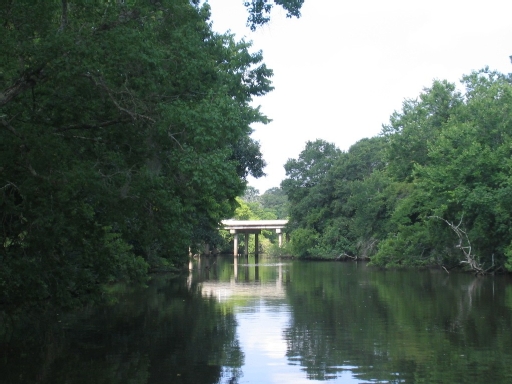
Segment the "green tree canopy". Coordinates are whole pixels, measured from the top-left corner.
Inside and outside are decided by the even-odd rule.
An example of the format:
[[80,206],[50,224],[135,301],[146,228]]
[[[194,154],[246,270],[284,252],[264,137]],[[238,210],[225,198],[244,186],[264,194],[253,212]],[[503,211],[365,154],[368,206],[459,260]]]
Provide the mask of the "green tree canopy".
[[324,157],[323,143],[308,144],[297,160],[290,160],[285,167],[288,177],[282,185],[291,202],[290,219],[294,247],[297,255],[331,257],[370,257],[373,264],[384,266],[417,265],[422,266],[438,265],[446,268],[463,265],[479,273],[507,269],[512,271],[511,203],[511,181],[512,78],[486,68],[462,77],[463,92],[447,81],[435,81],[414,100],[406,100],[401,110],[392,114],[389,124],[384,126],[380,137],[360,140],[346,152],[335,155],[333,162]]
[[265,209],[271,210],[275,212],[277,219],[287,219],[289,210],[289,206],[288,199],[286,195],[282,189],[278,187],[275,187],[268,190],[262,195],[260,197],[260,201],[262,205]]
[[0,196],[2,237],[0,279],[0,303],[8,305],[45,300],[68,306],[99,295],[101,284],[118,279],[143,279],[148,266],[159,264],[178,265],[183,261],[189,247],[201,242],[215,231],[220,220],[230,216],[236,206],[235,197],[243,192],[248,175],[261,176],[264,165],[258,143],[250,138],[252,122],[268,123],[268,119],[252,104],[253,98],[270,92],[272,71],[263,64],[261,52],[250,53],[250,42],[235,40],[234,35],[219,35],[210,30],[208,5],[186,0],[95,2],[76,0],[34,2],[26,0],[13,0],[0,3],[2,42],[0,46]]

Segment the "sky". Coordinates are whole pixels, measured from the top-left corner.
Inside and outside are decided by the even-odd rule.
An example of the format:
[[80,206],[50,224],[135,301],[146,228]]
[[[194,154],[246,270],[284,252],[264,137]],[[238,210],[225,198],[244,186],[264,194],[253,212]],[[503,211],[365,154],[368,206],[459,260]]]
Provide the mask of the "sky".
[[512,72],[512,25],[510,21],[512,2],[505,0],[466,1],[454,0],[391,0],[383,1],[305,0],[299,20],[286,18],[283,10],[276,6],[271,15],[271,22],[253,33],[246,27],[247,13],[242,0],[207,0],[211,7],[213,29],[220,33],[230,31],[240,40],[252,41],[254,52],[262,50],[265,64],[274,71],[273,81],[274,91],[253,101],[272,121],[269,125],[255,124],[252,137],[260,143],[262,153],[267,165],[265,172],[267,176],[259,179],[249,178],[249,184],[263,193],[270,188],[279,186],[285,175],[284,165],[288,159],[298,157],[308,141],[322,139],[332,143],[345,152],[360,139],[377,136],[394,111],[400,111],[404,100],[417,98],[425,87],[431,87],[433,79],[446,80],[458,84],[462,76],[485,67],[504,73]]

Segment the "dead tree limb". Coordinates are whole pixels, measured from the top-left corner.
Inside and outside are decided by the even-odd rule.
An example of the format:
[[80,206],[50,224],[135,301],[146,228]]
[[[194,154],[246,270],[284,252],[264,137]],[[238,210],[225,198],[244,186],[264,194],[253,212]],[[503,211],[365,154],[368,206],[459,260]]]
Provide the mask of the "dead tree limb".
[[463,218],[461,217],[459,224],[455,225],[445,219],[438,216],[429,216],[429,218],[434,218],[443,221],[454,231],[457,236],[459,240],[458,244],[454,247],[461,249],[464,255],[465,259],[460,262],[464,264],[468,264],[470,268],[478,274],[485,274],[485,271],[480,263],[476,259],[472,251],[472,247],[468,236],[466,232],[460,228]]

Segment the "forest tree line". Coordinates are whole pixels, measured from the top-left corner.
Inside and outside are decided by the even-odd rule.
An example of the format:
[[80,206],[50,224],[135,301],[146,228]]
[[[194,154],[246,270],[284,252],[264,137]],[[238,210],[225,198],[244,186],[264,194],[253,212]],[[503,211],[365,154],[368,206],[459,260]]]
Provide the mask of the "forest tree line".
[[481,273],[512,270],[512,77],[486,68],[464,76],[459,87],[449,82],[436,80],[415,99],[405,100],[401,110],[394,112],[378,136],[358,141],[346,152],[323,140],[309,141],[297,159],[290,159],[285,166],[287,178],[280,184],[290,201],[290,217],[289,228],[292,232],[293,253],[302,257],[321,257],[371,260],[371,264],[386,267],[407,266],[438,266],[447,269],[462,266]]
[[[150,269],[178,268],[186,261],[189,251],[217,236],[220,220],[232,216],[237,206],[236,197],[244,193],[247,176],[261,177],[265,165],[258,143],[251,138],[251,124],[270,122],[263,112],[252,104],[253,99],[271,91],[272,70],[263,63],[262,52],[251,52],[251,42],[236,39],[231,33],[220,34],[212,31],[209,5],[196,0],[133,0],[119,1],[51,0],[47,1],[9,0],[0,2],[0,214],[1,224],[0,263],[0,309],[45,302],[70,307],[103,298],[105,284],[121,280],[144,282]],[[249,12],[248,25],[252,28],[267,22],[273,5],[280,5],[290,16],[298,16],[302,1],[294,0],[273,2],[256,0],[245,4]]]

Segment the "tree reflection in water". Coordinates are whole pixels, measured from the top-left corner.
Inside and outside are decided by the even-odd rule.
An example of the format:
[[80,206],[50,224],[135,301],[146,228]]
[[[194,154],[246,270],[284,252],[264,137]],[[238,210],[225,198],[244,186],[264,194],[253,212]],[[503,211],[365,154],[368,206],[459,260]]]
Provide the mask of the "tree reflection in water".
[[161,276],[154,278],[147,289],[122,293],[119,297],[119,302],[109,307],[97,308],[66,316],[52,315],[37,318],[17,319],[16,324],[9,335],[5,334],[1,342],[0,378],[4,383],[134,383],[199,383],[238,382],[244,356],[235,337],[235,320],[232,313],[221,313],[215,300],[204,300],[195,283],[188,288],[185,279],[172,279]]
[[71,315],[51,315],[41,318],[3,320],[0,330],[0,381],[8,383],[109,383],[300,383],[328,380],[332,382],[477,383],[508,382],[512,374],[512,284],[507,276],[475,278],[471,275],[450,274],[440,271],[380,271],[355,263],[276,261],[262,258],[257,264],[254,259],[211,257],[192,262],[188,276],[172,279],[167,276],[156,276],[146,290],[124,290],[118,295],[119,303],[106,307],[98,307]]
[[291,273],[292,277],[300,273],[301,279],[293,279],[287,290],[292,310],[292,322],[285,332],[288,343],[288,358],[304,367],[309,378],[319,380],[334,379],[349,368],[358,380],[386,382],[428,383],[467,382],[475,383],[508,382],[512,376],[512,353],[509,347],[512,343],[512,305],[512,286],[509,277],[481,278],[463,274],[448,274],[440,271],[384,271],[372,269],[360,264],[332,264],[328,269],[322,263],[310,263],[307,268],[294,264]]

